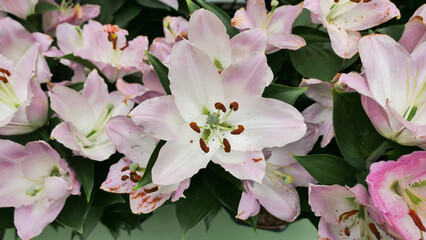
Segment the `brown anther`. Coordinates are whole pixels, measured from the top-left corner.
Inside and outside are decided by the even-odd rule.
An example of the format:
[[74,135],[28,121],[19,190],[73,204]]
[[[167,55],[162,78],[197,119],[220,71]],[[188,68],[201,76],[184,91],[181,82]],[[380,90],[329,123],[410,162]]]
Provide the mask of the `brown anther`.
[[339,0],[334,0],[335,3],[339,2]]
[[231,130],[231,134],[236,135],[238,135],[242,133],[245,129],[242,125],[238,125],[238,129],[236,129],[232,131]]
[[229,142],[225,137],[223,140],[224,147],[224,151],[228,153],[231,151],[231,146]]
[[229,105],[230,109],[232,109],[233,111],[237,111],[239,107],[239,104],[237,102],[234,102],[230,103],[230,107]]
[[124,181],[130,178],[129,177],[128,175],[123,175],[121,178],[122,181]]
[[184,32],[182,33],[181,33],[176,37],[175,42],[178,42],[185,39],[188,40],[188,33]]
[[371,231],[375,236],[377,239],[381,239],[381,236],[377,228],[376,229],[376,225],[373,223],[369,223],[368,226]]
[[5,83],[8,83],[8,79],[6,77],[2,76],[0,76],[0,80]]
[[127,167],[123,167],[121,170],[121,172],[122,172],[126,171],[130,169],[129,166],[125,166]]
[[158,186],[156,186],[150,189],[144,189],[144,192],[148,193],[152,193],[158,191],[159,187],[158,189]]
[[340,223],[343,219],[343,218],[347,219],[353,215],[358,213],[360,211],[356,210],[351,210],[353,211],[349,211],[344,213],[339,216],[339,221]]
[[206,144],[202,138],[200,138],[200,139],[199,143],[200,141],[200,146],[202,150],[206,153],[210,152],[209,151],[209,148]]
[[192,122],[188,125],[195,131],[195,132],[200,133],[201,131],[197,124],[198,123]]
[[264,158],[252,158],[252,159],[254,162],[258,162],[262,160]]
[[114,50],[117,49],[117,34],[116,34],[113,32],[108,32],[108,41],[112,42],[113,48]]
[[408,213],[413,220],[415,224],[421,231],[426,232],[426,229],[421,220],[421,219],[415,211],[416,210],[410,209]]
[[126,41],[125,45],[121,48],[119,49],[122,51],[128,47],[129,45],[130,44]]
[[344,231],[345,235],[349,237],[350,236],[350,232],[347,226],[346,228],[345,226]]
[[218,109],[219,109],[223,112],[226,112],[226,107],[224,106],[225,105],[219,102],[216,102],[215,104],[215,108]]
[[136,173],[134,172],[131,172],[129,175],[131,181],[136,183],[139,182],[140,178],[141,180],[141,176],[140,176]]
[[10,76],[11,75],[9,71],[5,69],[1,68],[0,67],[0,72],[1,72],[7,75],[8,76]]
[[335,83],[338,82],[339,78],[340,80],[341,74],[342,73],[337,73],[333,78],[331,82],[331,83]]

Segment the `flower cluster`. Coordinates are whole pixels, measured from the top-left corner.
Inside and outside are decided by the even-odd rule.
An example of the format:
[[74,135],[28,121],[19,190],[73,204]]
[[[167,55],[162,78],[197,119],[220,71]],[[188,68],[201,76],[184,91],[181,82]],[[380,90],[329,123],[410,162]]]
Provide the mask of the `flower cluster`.
[[[318,218],[318,237],[325,240],[350,239],[425,239],[426,225],[426,45],[425,4],[418,7],[414,14],[400,31],[400,41],[381,33],[395,31],[394,26],[377,28],[383,22],[404,17],[391,0],[307,0],[296,5],[280,5],[278,1],[250,0],[232,17],[218,7],[200,0],[187,0],[188,6],[179,6],[176,0],[153,0],[129,11],[136,3],[124,3],[111,12],[107,1],[101,6],[62,0],[59,4],[52,0],[0,0],[0,187],[0,210],[14,208],[13,215],[3,216],[13,221],[20,238],[26,240],[38,236],[47,225],[55,221],[82,235],[91,209],[100,209],[97,221],[106,219],[129,229],[139,226],[141,220],[168,201],[177,202],[178,212],[191,211],[191,221],[199,222],[221,205],[237,220],[262,227],[256,216],[265,213],[276,220],[289,223],[301,218]],[[171,10],[175,16],[164,16],[157,34],[144,14],[149,7],[157,7],[159,15]],[[199,202],[197,207],[192,205],[202,195],[211,196],[210,203]],[[138,216],[135,223],[120,218],[126,214]],[[333,60],[328,63],[316,63],[323,58]],[[107,224],[112,232],[117,230]]]

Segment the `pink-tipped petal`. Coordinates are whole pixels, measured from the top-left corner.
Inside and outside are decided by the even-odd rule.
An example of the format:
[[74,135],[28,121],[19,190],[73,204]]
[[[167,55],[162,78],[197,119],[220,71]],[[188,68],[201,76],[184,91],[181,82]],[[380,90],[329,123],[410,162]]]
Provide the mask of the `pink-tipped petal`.
[[234,61],[239,58],[251,53],[256,52],[263,52],[266,48],[266,35],[264,31],[260,29],[252,29],[250,30],[244,31],[234,36],[231,40],[232,53],[232,57]]

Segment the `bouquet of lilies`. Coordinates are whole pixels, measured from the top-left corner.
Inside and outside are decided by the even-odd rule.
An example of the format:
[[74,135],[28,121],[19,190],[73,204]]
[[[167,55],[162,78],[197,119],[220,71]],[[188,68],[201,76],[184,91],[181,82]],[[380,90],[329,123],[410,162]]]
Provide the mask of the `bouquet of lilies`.
[[307,217],[318,229],[318,238],[326,240],[349,239],[377,240],[384,239],[425,240],[426,235],[426,4],[413,0],[248,0],[242,3],[215,4],[201,0],[83,0],[79,1],[29,0],[0,0],[0,233],[8,228],[15,228],[19,237],[24,240],[38,236],[47,225],[67,227],[84,240],[99,221],[116,236],[123,227],[129,230],[139,227],[158,208],[165,204],[173,204],[184,235],[200,221],[211,221],[222,207],[234,218],[255,228],[264,225],[258,215],[266,214],[287,224]]

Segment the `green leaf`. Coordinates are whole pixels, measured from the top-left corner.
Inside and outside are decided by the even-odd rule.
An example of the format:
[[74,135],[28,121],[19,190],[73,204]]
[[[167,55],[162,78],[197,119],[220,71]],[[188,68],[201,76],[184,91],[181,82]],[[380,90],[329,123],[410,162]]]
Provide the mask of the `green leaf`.
[[107,78],[96,66],[96,65],[91,62],[90,61],[77,56],[75,56],[72,54],[69,54],[59,57],[59,59],[64,59],[69,60],[73,62],[77,63],[91,70],[96,69],[101,77],[106,80]]
[[68,159],[68,163],[75,172],[86,194],[87,200],[87,202],[89,202],[91,197],[94,184],[94,166],[93,161],[80,156],[74,156],[69,158]]
[[163,9],[170,10],[170,7],[163,3],[157,0],[134,0],[138,3],[143,6],[151,8]]
[[267,98],[271,98],[279,100],[287,103],[291,105],[293,105],[299,96],[305,92],[307,88],[308,87],[291,87],[283,85],[277,84],[272,84],[267,87],[266,87],[264,92],[262,96]]
[[90,203],[86,202],[87,197],[81,196],[71,195],[73,196],[68,197],[64,207],[59,215],[56,220],[60,223],[66,226],[70,227],[76,231],[80,234],[83,234],[83,226],[86,218],[88,214],[90,207]]
[[93,206],[99,207],[103,207],[112,205],[118,203],[124,203],[126,202],[123,198],[121,194],[114,193],[110,193],[100,189],[96,192],[94,202],[93,201]]
[[343,63],[343,59],[339,58],[331,49],[326,49],[321,46],[321,44],[315,43],[311,43],[300,49],[296,51],[290,51],[290,58],[293,65],[296,70],[306,78],[315,78],[319,79],[323,81],[330,82],[333,78],[338,72]]
[[204,220],[204,221],[206,228],[206,233],[209,230],[212,222],[216,217],[221,208],[221,205],[218,204],[210,213]]
[[241,181],[242,180],[240,180],[236,178],[224,169],[219,165],[211,163],[211,164],[208,165],[208,169],[213,171],[216,175],[220,176],[225,179],[229,182],[231,183],[241,191],[246,192],[246,191]]
[[201,7],[212,12],[213,13],[222,21],[226,28],[229,36],[232,37],[238,33],[240,31],[239,30],[232,26],[231,23],[231,17],[219,7],[213,4],[205,2],[204,0],[195,0]]
[[170,86],[170,82],[168,78],[168,69],[158,58],[147,51],[145,49],[145,52],[156,73],[165,91],[168,95],[171,95]]
[[74,90],[79,92],[79,91],[83,90],[84,86],[84,82],[76,82],[78,83],[74,83],[66,86]]
[[89,211],[83,225],[83,234],[79,234],[77,231],[78,236],[83,240],[87,239],[90,234],[95,228],[99,222],[102,216],[103,212],[103,208],[93,207],[89,209]]
[[13,228],[14,226],[14,208],[0,208],[0,229]]
[[135,18],[142,10],[142,8],[139,4],[132,2],[125,2],[127,3],[114,14],[115,18],[115,23],[121,28],[125,28],[129,22]]
[[288,51],[284,50],[281,50],[274,53],[270,54],[267,55],[267,61],[269,66],[273,72],[274,76],[276,76],[283,67],[284,63],[288,57]]
[[330,42],[330,39],[327,33],[323,31],[313,28],[306,26],[298,26],[293,28],[292,33],[293,34],[297,35],[304,38],[307,43],[316,42]]
[[151,183],[152,183],[152,168],[154,165],[158,157],[159,152],[164,144],[167,142],[163,140],[161,140],[157,145],[150,157],[145,171],[142,177],[139,181],[134,188],[134,190],[137,190]]
[[201,8],[200,7],[194,3],[194,2],[190,0],[186,0],[187,5],[189,10],[191,14],[197,10]]
[[176,202],[176,214],[183,233],[183,237],[185,238],[189,230],[192,228],[204,219],[213,211],[217,208],[218,202],[207,186],[201,173],[200,173],[192,177],[190,186],[185,192],[186,198],[180,200]]
[[230,182],[223,177],[219,177],[214,171],[207,171],[205,175],[205,179],[206,185],[217,200],[235,216],[237,215],[238,209],[238,205],[241,197],[242,191],[234,185],[228,183]]
[[348,163],[357,169],[362,170],[366,168],[366,160],[385,140],[375,129],[371,123],[362,106],[359,94],[354,92],[341,92],[333,89],[333,121],[336,141],[343,156]]
[[90,1],[86,1],[86,3],[90,3],[100,5],[101,9],[100,14],[96,19],[100,21],[101,23],[106,24],[111,24],[113,21],[114,17],[114,13],[118,11],[123,5],[126,1],[127,0],[114,0],[113,4],[112,5],[111,0],[88,0]]
[[44,1],[39,1],[35,7],[35,10],[34,14],[41,14],[46,12],[57,11],[62,9],[60,7],[49,2]]
[[344,186],[345,184],[351,186],[356,183],[355,172],[356,174],[356,169],[351,166],[341,158],[331,155],[321,154],[316,155],[300,156],[293,156],[315,179],[319,181],[320,184],[327,185],[339,184]]

